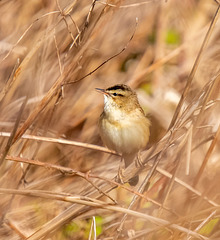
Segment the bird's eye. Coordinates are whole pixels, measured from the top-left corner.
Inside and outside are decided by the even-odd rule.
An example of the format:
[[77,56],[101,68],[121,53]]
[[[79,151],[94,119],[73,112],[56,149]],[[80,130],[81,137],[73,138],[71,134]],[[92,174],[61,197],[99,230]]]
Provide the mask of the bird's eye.
[[119,95],[117,93],[113,93],[114,97],[115,96]]

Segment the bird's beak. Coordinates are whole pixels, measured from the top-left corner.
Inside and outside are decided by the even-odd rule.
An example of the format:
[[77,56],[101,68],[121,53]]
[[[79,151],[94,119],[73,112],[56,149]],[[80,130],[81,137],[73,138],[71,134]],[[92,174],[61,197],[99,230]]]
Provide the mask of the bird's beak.
[[109,95],[110,94],[106,92],[105,89],[95,88],[97,92],[101,93],[105,95]]

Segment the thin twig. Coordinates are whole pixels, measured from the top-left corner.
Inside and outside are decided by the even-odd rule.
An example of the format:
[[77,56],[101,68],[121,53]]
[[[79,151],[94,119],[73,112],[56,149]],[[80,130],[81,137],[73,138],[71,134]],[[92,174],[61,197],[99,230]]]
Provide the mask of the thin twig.
[[27,235],[23,235],[25,234],[21,231],[19,229],[18,225],[13,223],[13,222],[8,219],[5,219],[4,222],[4,224],[8,225],[8,227],[10,227],[18,236],[19,234],[20,239],[24,239],[25,240],[27,237]]
[[10,54],[11,54],[14,49],[24,37],[33,26],[34,24],[43,18],[44,18],[53,14],[56,14],[60,12],[58,11],[52,11],[54,12],[50,12],[45,14],[38,18],[33,21],[30,25],[24,32],[21,36],[13,46],[6,56],[0,61],[1,64]]
[[206,34],[206,35],[203,42],[196,59],[192,69],[188,78],[187,83],[185,87],[182,95],[178,105],[175,112],[172,120],[170,124],[169,129],[171,129],[175,123],[180,113],[184,102],[190,88],[194,77],[199,64],[201,59],[202,54],[207,45],[212,33],[219,16],[220,12],[220,5],[219,5],[213,18],[207,33]]
[[144,2],[131,4],[123,5],[120,6],[108,3],[100,1],[97,2],[99,3],[110,7],[119,8],[130,8],[137,7],[151,3],[154,3],[158,1],[159,3],[159,0],[155,1],[156,0],[149,0]]
[[[212,218],[213,220],[214,214],[215,216],[217,211],[216,210],[212,212],[209,216],[205,218],[203,222],[199,224],[200,225],[196,227],[195,232],[199,232],[199,231],[203,226],[204,228],[204,225],[208,224],[209,220],[210,222]],[[190,236],[187,240],[193,239],[192,238],[192,236]]]
[[209,148],[206,154],[202,164],[195,178],[193,185],[195,187],[199,181],[199,179],[200,179],[205,168],[212,153],[218,141],[218,139],[220,135],[220,123],[219,126],[214,138],[211,143]]
[[[85,179],[97,189],[102,195],[104,191],[100,191],[100,188],[95,185],[94,184],[90,179],[90,178],[99,179],[106,182],[110,183],[112,186],[116,186],[124,189],[146,200],[167,211],[171,212],[171,210],[167,208],[163,208],[163,206],[158,202],[136,191],[132,188],[130,188],[117,182],[112,179],[109,179],[105,177],[92,174],[91,172],[87,173],[84,173],[73,169],[68,167],[64,167],[59,165],[47,163],[36,160],[28,159],[21,157],[16,157],[7,155],[5,160],[7,160],[24,163],[31,165],[33,165],[46,168],[47,169],[52,169],[57,170],[63,174],[71,174],[76,175]],[[112,199],[111,199],[114,203],[116,201]]]
[[98,0],[93,0],[93,1],[89,10],[89,12],[86,18],[85,27],[88,27],[92,13],[94,9],[95,5],[97,1]]
[[[207,197],[202,194],[204,193],[202,193],[196,189],[179,178],[176,177],[174,178],[175,182],[179,184],[193,193],[200,197],[204,200],[206,201],[211,205],[216,207],[220,205],[219,204],[215,202],[212,200],[211,200]],[[169,178],[172,178],[172,174],[171,174],[165,170],[159,167],[157,167],[157,171],[163,175]]]
[[[114,151],[112,151],[107,148],[100,146],[87,143],[85,143],[69,140],[56,138],[48,137],[46,137],[38,136],[34,135],[25,134],[20,138],[25,139],[39,141],[46,142],[62,144],[66,145],[70,145],[84,148],[91,149],[107,153],[120,156],[119,154]],[[10,133],[6,132],[0,132],[0,136],[3,137],[10,137],[11,135]]]
[[13,142],[14,137],[18,128],[21,118],[22,114],[27,103],[27,101],[28,97],[26,97],[20,108],[16,121],[13,128],[12,132],[9,137],[7,144],[3,153],[0,159],[0,166],[1,166],[7,154],[8,153]]
[[208,104],[208,102],[209,102],[213,92],[215,91],[218,86],[220,82],[220,74],[218,74],[213,81],[212,80],[210,84],[208,84],[208,90],[205,92],[204,101],[201,108],[195,123],[194,125],[195,127],[199,126],[199,124],[200,120],[204,113],[204,111],[206,108]]
[[61,76],[63,72],[62,64],[61,66],[61,61],[59,51],[56,38],[55,33],[54,35],[54,40],[57,53],[59,67],[60,73]]
[[[42,193],[39,191],[35,192],[34,190],[22,190],[6,189],[2,189],[1,187],[0,192],[4,193],[15,194],[32,196],[36,197],[36,196],[45,198],[54,199],[75,203],[88,206],[98,208],[102,208],[111,211],[115,212],[119,212],[133,216],[159,225],[164,227],[168,227],[182,232],[186,234],[189,234],[195,237],[208,240],[209,239],[202,235],[183,227],[177,224],[174,224],[168,221],[161,218],[154,217],[150,215],[142,213],[132,210],[117,206],[107,204],[107,203],[102,201],[90,198],[86,198],[82,196],[59,196],[59,194],[55,195],[55,196],[50,194]],[[26,239],[31,240],[36,239],[36,238],[33,234]]]
[[[174,161],[176,165],[172,173],[172,177],[170,179],[169,183],[166,187],[166,189],[167,189],[163,199],[162,206],[164,207],[167,201],[172,188],[175,182],[176,174],[177,176],[177,171],[179,167],[181,158],[180,153],[181,155],[181,151],[185,146],[186,142],[190,135],[192,131],[192,127],[191,125],[188,131],[183,138],[182,138],[176,153],[175,152],[176,157],[175,161]],[[160,214],[162,214],[162,211],[160,211]],[[161,208],[160,210],[162,210]]]
[[12,86],[14,82],[13,80],[16,72],[20,64],[20,59],[18,58],[10,75],[9,79],[6,84],[3,88],[0,93],[0,103],[4,97],[5,97],[9,90]]
[[[72,33],[70,28],[67,22],[66,17],[67,16],[72,16],[68,13],[68,14],[64,11],[61,9],[60,5],[58,0],[56,0],[56,3],[58,8],[60,12],[60,14],[67,28],[68,32],[74,43],[75,44],[77,39],[75,37],[74,39],[73,33]],[[73,19],[71,17],[69,18]],[[73,22],[75,23],[74,20]],[[78,28],[77,29],[78,31]]]
[[[168,138],[166,143],[164,146],[163,150],[157,155],[153,165],[149,172],[142,183],[141,184],[139,188],[138,187],[138,192],[142,193],[148,189],[150,185],[150,180],[155,172],[158,165],[161,159],[164,152],[170,145],[170,140],[172,137],[172,133],[171,133]],[[117,240],[123,228],[124,223],[125,223],[127,216],[127,214],[125,214],[122,219],[120,225],[117,230],[117,234],[116,234],[114,239]],[[134,195],[130,204],[129,205],[128,209],[131,209],[132,207],[139,198],[138,199],[138,195]]]
[[73,168],[63,167],[58,165],[47,163],[41,162],[36,160],[32,160],[19,157],[6,156],[5,159],[8,160],[19,162],[26,163],[33,165],[41,166],[46,168],[48,169],[52,169],[59,170],[61,173],[77,175],[77,176],[81,177],[91,184],[100,194],[102,194],[107,197],[113,202],[116,203],[116,201],[110,196],[90,180],[87,173],[83,173],[79,171],[72,169]]
[[[60,76],[47,93],[47,94],[36,107],[29,116],[23,124],[19,129],[15,136],[12,144],[14,144],[25,132],[28,128],[33,122],[37,117],[42,110],[44,109],[54,96],[57,92],[63,85],[70,84],[80,81],[84,79],[96,71],[100,68],[106,63],[123,52],[128,46],[128,45],[133,38],[136,30],[137,24],[137,18],[136,20],[136,26],[134,31],[130,39],[125,47],[118,53],[111,57],[105,61],[92,71],[81,78],[72,82],[64,83],[64,80],[66,76]],[[68,75],[68,72],[65,74]]]
[[129,40],[122,50],[112,56],[103,62],[97,67],[93,70],[81,78],[70,82],[65,83],[62,85],[66,85],[73,84],[82,80],[91,75],[104,65],[114,58],[118,56],[127,49],[128,46],[132,40],[135,34],[138,22],[137,18],[136,20],[136,23],[134,31]]

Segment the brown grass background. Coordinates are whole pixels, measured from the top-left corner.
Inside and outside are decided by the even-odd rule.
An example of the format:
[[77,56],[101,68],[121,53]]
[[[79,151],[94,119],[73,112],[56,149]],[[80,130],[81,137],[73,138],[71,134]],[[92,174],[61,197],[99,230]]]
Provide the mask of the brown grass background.
[[[219,131],[220,117],[220,39],[219,2],[208,0],[177,0],[159,1],[115,0],[110,1],[66,0],[49,1],[1,0],[0,5],[0,143],[1,152],[0,163],[0,214],[1,220],[0,239],[151,239],[220,239],[220,146]],[[120,156],[103,147],[98,133],[97,122],[103,107],[103,98],[93,89],[108,87],[118,83],[126,83],[136,90],[141,104],[152,121],[150,143],[141,156],[145,166],[138,168],[133,164],[125,170],[127,180],[139,171],[140,179],[138,186],[121,185],[114,182],[118,167]]]

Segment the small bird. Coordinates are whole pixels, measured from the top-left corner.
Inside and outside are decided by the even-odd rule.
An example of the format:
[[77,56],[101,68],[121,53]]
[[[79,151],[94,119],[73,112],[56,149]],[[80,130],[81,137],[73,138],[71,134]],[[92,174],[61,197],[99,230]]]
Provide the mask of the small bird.
[[[135,158],[136,163],[139,163],[139,151],[145,148],[149,140],[150,130],[149,132],[150,122],[145,115],[143,110],[140,105],[136,94],[130,87],[124,84],[119,84],[113,86],[106,89],[102,89],[96,88],[96,90],[104,95],[104,110],[101,115],[99,121],[99,129],[101,138],[104,143],[108,148],[117,152],[121,154],[122,158],[119,167],[118,176],[117,180],[123,183],[123,177],[122,170],[129,166]],[[129,180],[130,185],[135,186],[138,182],[140,176],[135,176]],[[124,163],[122,160],[124,158]]]

